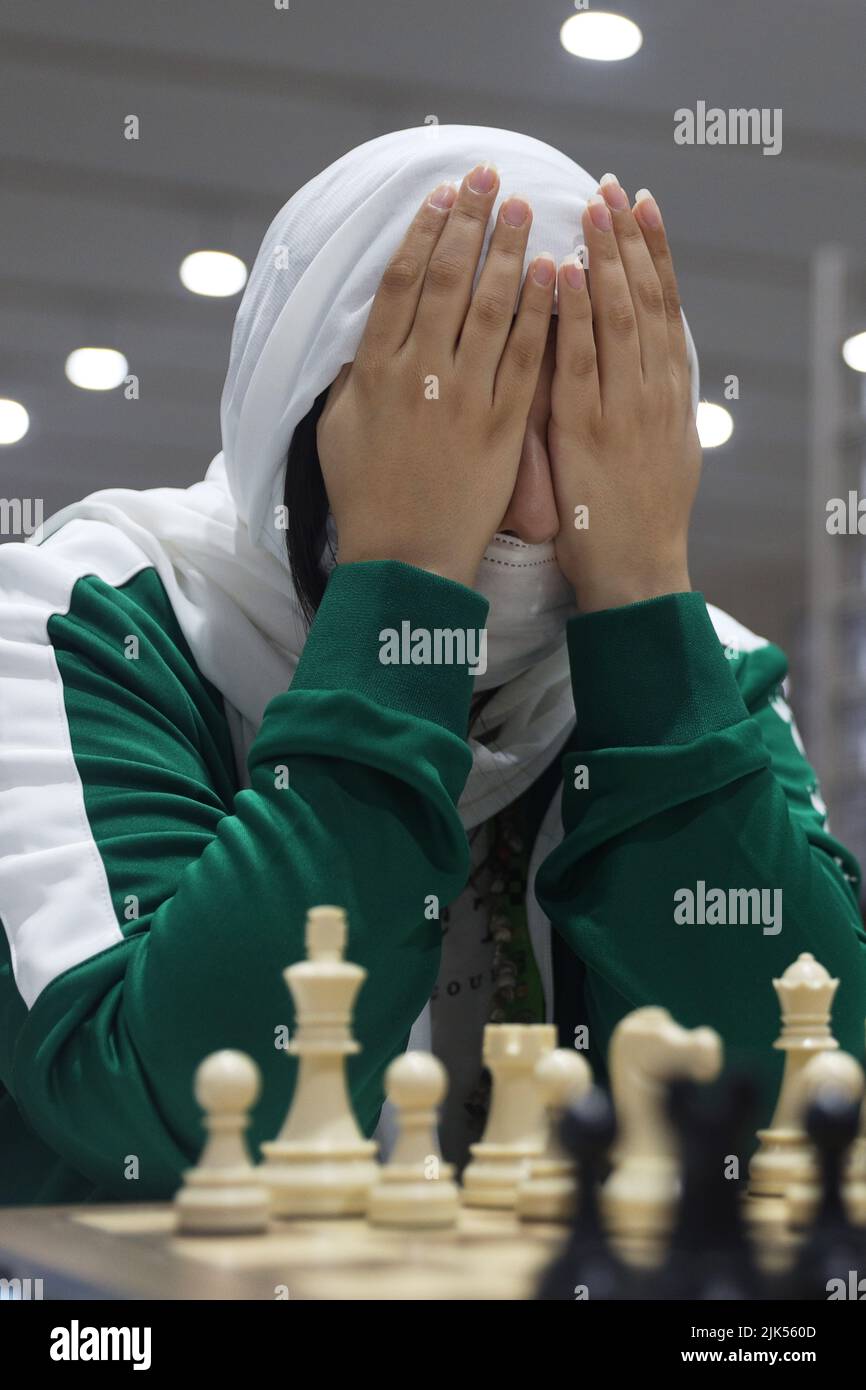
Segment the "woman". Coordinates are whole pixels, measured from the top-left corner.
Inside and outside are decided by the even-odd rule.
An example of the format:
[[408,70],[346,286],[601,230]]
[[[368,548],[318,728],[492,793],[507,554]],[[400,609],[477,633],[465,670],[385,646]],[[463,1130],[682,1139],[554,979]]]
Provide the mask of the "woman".
[[[778,1075],[771,979],[807,949],[841,979],[833,1022],[842,1046],[859,1052],[866,1004],[866,955],[856,903],[857,865],[832,836],[781,691],[785,657],[690,591],[686,537],[700,459],[694,419],[698,375],[659,211],[645,192],[633,206],[612,176],[597,185],[563,154],[526,137],[482,128],[444,127],[385,136],[349,153],[290,200],[268,231],[237,317],[222,412],[223,450],[202,482],[186,490],[107,490],[55,515],[40,541],[0,551],[2,606],[0,909],[8,949],[1,977],[2,1201],[168,1196],[201,1142],[190,1077],[204,1054],[227,1045],[252,1053],[265,1074],[253,1139],[273,1136],[286,1110],[288,1072],[278,1041],[292,1021],[281,968],[302,955],[306,908],[335,901],[348,909],[351,957],[369,970],[355,1020],[363,1050],[349,1065],[354,1104],[368,1134],[378,1124],[384,1067],[411,1040],[443,1055],[452,1077],[444,1147],[459,1162],[485,1115],[479,1044],[485,1019],[556,1018],[563,1041],[586,1043],[599,1076],[615,1021],[641,1004],[664,1004],[685,1024],[717,1027],[732,1063],[745,1063],[763,1081],[766,1116]],[[774,911],[747,924],[683,922],[681,893],[699,886],[754,890]],[[592,294],[574,251],[587,250]]]

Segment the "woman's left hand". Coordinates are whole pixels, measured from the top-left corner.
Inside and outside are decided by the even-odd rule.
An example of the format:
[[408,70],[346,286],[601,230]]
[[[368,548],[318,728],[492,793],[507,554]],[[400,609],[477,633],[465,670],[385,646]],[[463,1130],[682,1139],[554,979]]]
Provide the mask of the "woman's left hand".
[[632,210],[620,185],[608,180],[584,212],[583,229],[589,256],[590,295],[582,267],[567,261],[560,269],[555,369],[552,387],[548,441],[560,526],[556,542],[558,563],[575,588],[578,610],[587,612],[690,589],[687,561],[688,524],[699,478],[701,452],[690,397],[690,375],[677,284],[662,222],[655,201],[645,196]]

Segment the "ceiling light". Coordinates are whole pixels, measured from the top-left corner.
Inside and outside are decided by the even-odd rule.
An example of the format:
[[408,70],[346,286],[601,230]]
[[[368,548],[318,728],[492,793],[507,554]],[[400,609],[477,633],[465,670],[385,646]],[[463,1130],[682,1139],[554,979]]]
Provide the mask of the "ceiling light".
[[700,402],[697,409],[696,423],[701,446],[705,449],[723,445],[731,436],[734,428],[732,416],[728,410],[718,405],[706,402]]
[[851,369],[860,372],[866,372],[866,331],[855,334],[848,338],[842,346],[842,355],[845,362]]
[[16,443],[27,434],[29,427],[29,415],[23,405],[16,401],[0,397],[0,445],[8,445]]
[[574,56],[601,61],[619,61],[633,56],[642,46],[643,36],[639,27],[632,21],[622,16],[610,13],[590,11],[583,11],[566,20],[560,29],[560,37],[563,47]]
[[246,284],[248,270],[243,261],[230,253],[210,250],[201,250],[190,254],[183,260],[179,271],[181,282],[192,293],[212,297],[227,297],[237,294]]
[[65,373],[70,382],[81,389],[104,391],[114,389],[123,382],[128,372],[128,362],[122,353],[111,348],[95,347],[85,347],[73,351],[66,360]]

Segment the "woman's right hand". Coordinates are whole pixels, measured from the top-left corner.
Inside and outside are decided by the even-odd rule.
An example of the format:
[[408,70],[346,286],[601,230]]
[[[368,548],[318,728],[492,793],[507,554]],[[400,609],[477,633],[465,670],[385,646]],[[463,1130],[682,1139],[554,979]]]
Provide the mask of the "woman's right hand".
[[557,272],[552,257],[535,258],[519,291],[532,212],[524,199],[509,197],[500,208],[475,293],[471,290],[499,180],[492,167],[480,166],[465,177],[459,190],[443,184],[426,200],[383,274],[355,360],[344,366],[330,390],[318,426],[317,443],[324,480],[337,529],[340,562],[397,559],[472,586],[485,549],[504,516],[515,485],[527,421],[546,344]]

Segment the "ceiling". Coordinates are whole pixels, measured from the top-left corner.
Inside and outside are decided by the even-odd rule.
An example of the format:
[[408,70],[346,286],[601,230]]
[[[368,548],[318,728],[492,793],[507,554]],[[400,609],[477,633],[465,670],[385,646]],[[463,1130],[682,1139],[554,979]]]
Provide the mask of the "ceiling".
[[[570,58],[558,43],[559,26],[573,10],[567,0],[294,0],[282,11],[269,0],[4,0],[0,16],[0,305],[0,394],[22,400],[32,417],[31,433],[18,445],[0,451],[0,493],[44,497],[46,513],[101,486],[183,485],[199,478],[218,447],[218,409],[235,303],[189,296],[176,276],[183,255],[205,244],[233,250],[251,264],[267,222],[295,189],[347,149],[385,131],[437,120],[510,127],[556,144],[596,174],[613,169],[630,192],[647,184],[659,198],[675,248],[683,297],[701,358],[703,395],[721,402],[725,376],[736,374],[741,384],[732,441],[707,455],[693,531],[692,575],[709,597],[776,641],[795,646],[803,603],[809,372],[810,253],[827,241],[861,250],[866,219],[866,131],[863,72],[866,20],[862,0],[726,0],[611,0],[644,30],[644,48],[626,63],[598,64]],[[774,158],[753,147],[678,146],[673,139],[675,109],[707,105],[783,109],[783,150]],[[79,391],[62,374],[68,351],[89,341],[117,345],[141,380],[141,399]],[[124,116],[140,116],[141,140],[123,139]]]

